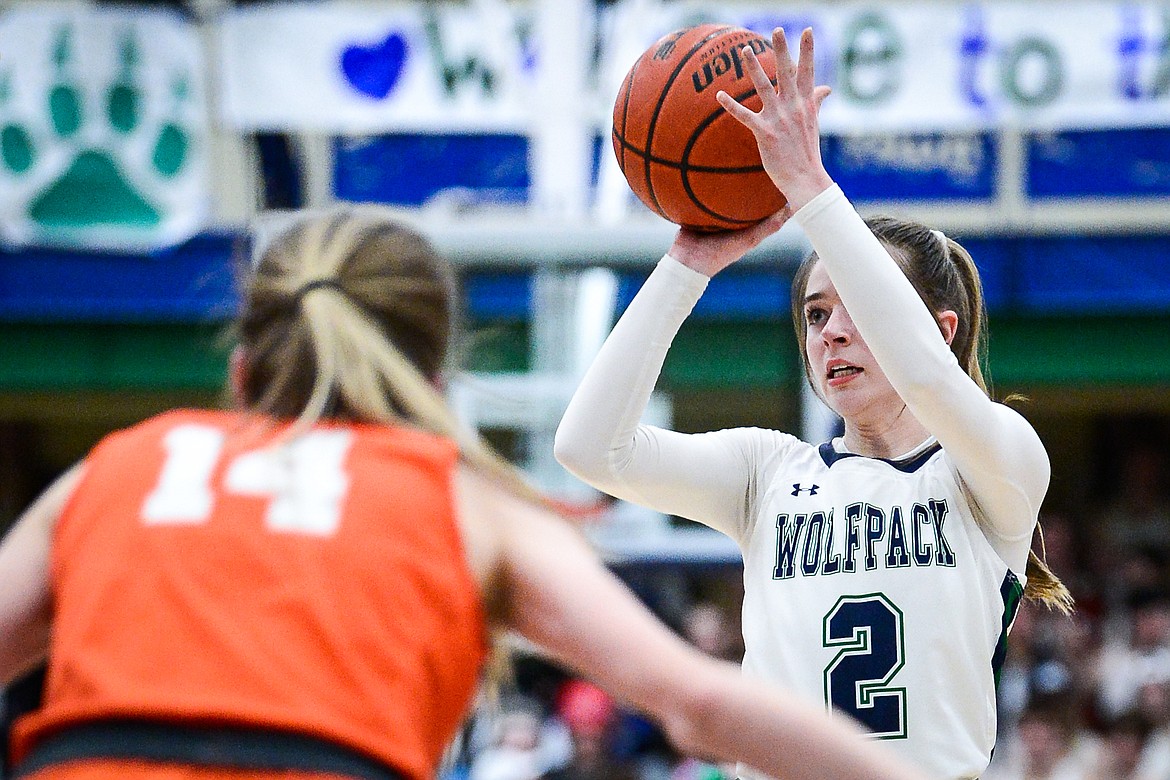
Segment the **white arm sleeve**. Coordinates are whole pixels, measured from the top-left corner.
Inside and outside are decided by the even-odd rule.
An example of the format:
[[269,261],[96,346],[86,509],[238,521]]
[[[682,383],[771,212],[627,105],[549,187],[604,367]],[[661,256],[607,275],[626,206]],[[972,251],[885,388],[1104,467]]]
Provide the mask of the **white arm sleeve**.
[[557,460],[580,479],[610,495],[668,513],[698,521],[741,540],[755,486],[755,465],[765,448],[772,451],[783,434],[756,429],[737,429],[701,434],[685,434],[639,424],[674,336],[705,289],[709,278],[665,256],[659,263],[613,329],[569,403],[556,433],[554,450]]
[[1021,545],[1025,552],[1050,478],[1050,465],[1045,449],[1031,425],[1014,410],[990,400],[961,367],[943,338],[937,322],[904,274],[836,185],[811,200],[795,215],[824,265],[855,325],[891,383],[917,419],[936,437],[976,502],[991,543],[1002,551],[1002,542],[1014,542],[1012,558],[1018,559]]

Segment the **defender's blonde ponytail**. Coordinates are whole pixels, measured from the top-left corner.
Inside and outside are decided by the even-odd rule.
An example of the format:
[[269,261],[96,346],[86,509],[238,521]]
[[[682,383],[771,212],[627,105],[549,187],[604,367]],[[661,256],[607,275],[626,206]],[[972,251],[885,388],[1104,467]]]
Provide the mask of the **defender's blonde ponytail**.
[[435,385],[446,363],[455,317],[455,280],[453,270],[422,237],[372,207],[349,207],[321,216],[304,218],[285,231],[263,252],[249,286],[240,325],[240,337],[245,346],[244,399],[252,409],[274,418],[295,420],[294,430],[305,428],[324,417],[378,423],[411,425],[453,439],[467,465],[494,477],[520,497],[544,504],[547,500],[516,469],[455,417]]

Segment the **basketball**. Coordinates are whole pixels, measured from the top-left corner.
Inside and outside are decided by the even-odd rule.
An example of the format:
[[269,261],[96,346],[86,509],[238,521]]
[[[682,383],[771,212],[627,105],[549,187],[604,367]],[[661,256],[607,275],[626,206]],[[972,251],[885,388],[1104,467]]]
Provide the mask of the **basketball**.
[[743,60],[742,48],[750,45],[771,81],[776,80],[771,41],[747,29],[724,25],[708,24],[676,30],[657,41],[636,60],[621,85],[614,106],[612,140],[618,163],[631,189],[647,207],[672,222],[695,230],[714,231],[748,227],[779,211],[786,202],[764,170],[753,134],[718,104],[716,93],[722,90],[756,112],[761,105]]

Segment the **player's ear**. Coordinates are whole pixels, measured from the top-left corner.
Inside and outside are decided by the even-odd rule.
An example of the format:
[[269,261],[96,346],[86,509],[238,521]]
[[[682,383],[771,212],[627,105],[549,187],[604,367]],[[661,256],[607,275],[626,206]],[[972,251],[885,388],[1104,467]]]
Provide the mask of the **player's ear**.
[[936,318],[945,341],[950,346],[956,334],[959,320],[957,313],[950,309],[937,313]]

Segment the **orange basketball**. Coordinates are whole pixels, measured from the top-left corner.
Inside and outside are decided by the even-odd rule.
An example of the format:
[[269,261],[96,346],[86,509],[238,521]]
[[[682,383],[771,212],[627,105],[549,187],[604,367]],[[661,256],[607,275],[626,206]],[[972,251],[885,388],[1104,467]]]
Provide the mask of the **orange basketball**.
[[714,96],[721,89],[756,112],[761,106],[743,60],[742,47],[751,46],[771,80],[776,80],[770,40],[746,29],[723,25],[707,24],[674,31],[660,39],[641,55],[625,77],[614,106],[612,138],[616,157],[629,185],[642,202],[669,221],[687,227],[709,231],[742,228],[760,221],[781,209],[786,202],[763,169],[756,142],[750,131],[723,109]]

